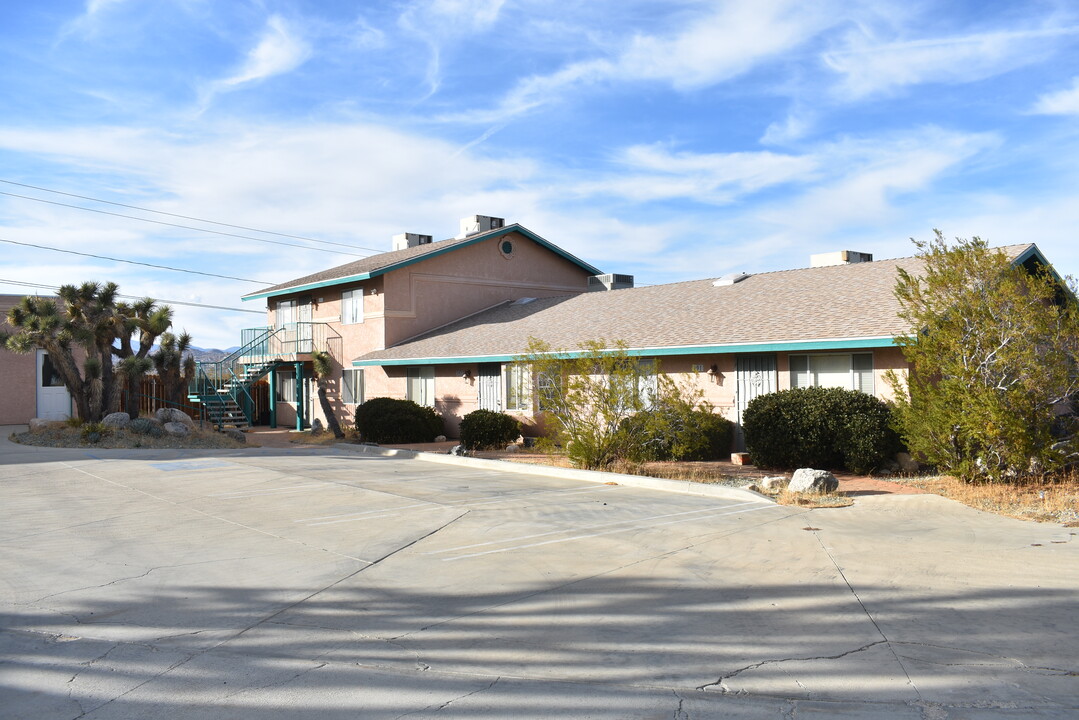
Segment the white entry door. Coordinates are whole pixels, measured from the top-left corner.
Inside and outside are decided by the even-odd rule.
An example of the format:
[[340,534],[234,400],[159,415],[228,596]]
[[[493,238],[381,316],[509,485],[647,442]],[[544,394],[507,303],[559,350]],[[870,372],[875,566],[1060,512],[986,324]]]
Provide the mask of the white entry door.
[[71,416],[71,397],[61,378],[57,373],[47,353],[43,350],[37,350],[37,364],[36,417],[48,420],[62,420]]

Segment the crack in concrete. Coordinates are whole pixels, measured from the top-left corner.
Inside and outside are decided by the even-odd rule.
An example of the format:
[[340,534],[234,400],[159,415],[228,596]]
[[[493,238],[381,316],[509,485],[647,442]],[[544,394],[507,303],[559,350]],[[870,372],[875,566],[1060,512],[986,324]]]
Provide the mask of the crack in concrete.
[[743,673],[766,665],[790,662],[805,662],[821,660],[836,660],[871,648],[883,644],[887,644],[888,640],[878,640],[855,649],[829,656],[818,656],[769,659],[748,665],[721,676],[715,681],[695,688],[702,691],[718,685],[723,693],[732,692],[723,685],[724,681]]
[[678,704],[674,711],[673,720],[690,720],[688,714],[684,709],[685,698],[680,695],[677,691],[671,691],[678,700]]
[[330,663],[322,662],[316,665],[304,669],[294,673],[289,677],[278,681],[268,683],[254,687],[250,687],[238,689],[223,696],[221,699],[225,700],[252,692],[257,692],[277,687],[282,687],[297,680],[305,675],[327,666]]
[[[439,712],[454,703],[480,693],[488,691],[501,680],[501,676],[497,677],[486,686],[450,699],[433,709],[434,714]],[[427,711],[432,706],[428,705],[426,707],[397,716],[394,720],[398,720],[408,716]]]

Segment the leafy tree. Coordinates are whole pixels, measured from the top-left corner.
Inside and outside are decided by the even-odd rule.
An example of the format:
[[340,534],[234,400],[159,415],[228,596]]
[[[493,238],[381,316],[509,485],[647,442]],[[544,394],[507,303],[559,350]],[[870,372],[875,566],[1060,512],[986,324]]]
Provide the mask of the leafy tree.
[[659,368],[642,368],[637,357],[630,356],[624,343],[618,341],[612,348],[602,339],[580,344],[577,351],[552,350],[546,342],[532,338],[526,352],[516,361],[530,368],[535,378],[535,406],[543,415],[550,434],[545,442],[564,446],[569,458],[575,465],[591,469],[608,467],[617,460],[643,458],[642,452],[650,448],[655,451],[647,456],[691,456],[708,452],[693,435],[693,410],[711,411],[711,407],[701,401],[701,392],[693,393],[661,375],[652,383],[651,376]]
[[913,333],[898,341],[912,369],[906,380],[892,373],[890,380],[897,394],[900,429],[909,448],[942,470],[969,480],[1007,480],[1040,476],[1074,462],[1079,455],[1075,417],[1062,414],[1079,390],[1076,361],[1079,356],[1079,315],[1072,281],[1062,281],[1047,267],[1031,262],[1015,266],[1001,250],[993,250],[978,238],[947,243],[939,231],[931,242],[914,241],[925,268],[921,274],[900,271],[895,291],[901,307],[900,316],[909,323]]
[[327,425],[337,439],[344,439],[344,434],[327,395],[327,382],[333,371],[333,360],[329,353],[324,351],[316,351],[312,354],[313,368],[317,383],[317,393],[322,411],[327,419]]
[[[50,298],[26,297],[8,313],[8,321],[17,331],[2,338],[5,346],[12,351],[26,354],[39,347],[45,350],[75,401],[79,417],[88,422],[95,422],[118,408],[121,390],[134,386],[151,365],[146,357],[155,339],[171,325],[171,309],[148,298],[129,304],[117,301],[118,286],[114,283],[101,284],[88,282],[79,286],[65,285],[58,290],[59,303]],[[130,337],[139,332],[139,348],[133,349]],[[76,359],[78,349],[84,354],[81,370]]]
[[159,338],[159,350],[149,356],[163,385],[164,399],[171,405],[180,405],[195,374],[196,364],[194,357],[189,354],[192,338],[190,334],[185,331],[178,336],[165,331]]

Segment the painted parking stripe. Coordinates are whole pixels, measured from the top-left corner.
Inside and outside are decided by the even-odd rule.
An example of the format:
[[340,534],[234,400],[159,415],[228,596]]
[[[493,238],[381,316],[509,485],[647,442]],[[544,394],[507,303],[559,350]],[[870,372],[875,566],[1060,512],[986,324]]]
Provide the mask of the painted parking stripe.
[[[568,529],[563,529],[467,545],[433,551],[425,554],[434,555],[494,545],[500,545],[505,543],[531,539],[581,530],[588,530],[627,524],[639,524],[672,517],[679,517],[684,518],[688,515],[699,515],[716,512],[717,508],[711,507],[701,509],[637,518],[633,518],[603,523],[595,525]],[[723,506],[724,510],[733,507],[757,503],[751,502],[746,502],[733,505]]]
[[231,491],[211,494],[209,497],[216,497],[226,499],[235,499],[267,495],[284,494],[300,492],[314,488],[327,489],[325,483],[308,483],[308,484],[285,486],[274,488]]
[[[565,538],[558,538],[532,543],[445,558],[441,558],[445,562],[449,562],[486,555],[503,553],[518,550],[608,535],[643,530],[649,530],[668,525],[684,522],[685,518],[655,524],[610,530],[594,533],[583,534]],[[694,519],[707,519],[753,512],[768,509],[773,506],[762,506],[731,512],[702,516]]]

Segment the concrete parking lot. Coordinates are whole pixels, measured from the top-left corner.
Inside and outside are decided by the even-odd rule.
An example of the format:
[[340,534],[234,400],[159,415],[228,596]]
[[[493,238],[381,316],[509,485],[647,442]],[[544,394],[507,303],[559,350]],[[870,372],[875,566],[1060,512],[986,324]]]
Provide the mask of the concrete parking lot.
[[444,718],[1075,718],[1079,712],[1079,548],[1076,529],[1027,523],[980,513],[932,495],[860,497],[852,508],[810,511],[781,507],[734,489],[699,495],[577,479],[486,465],[367,455],[337,448],[216,451],[62,450],[13,445],[0,429],[0,718]]

